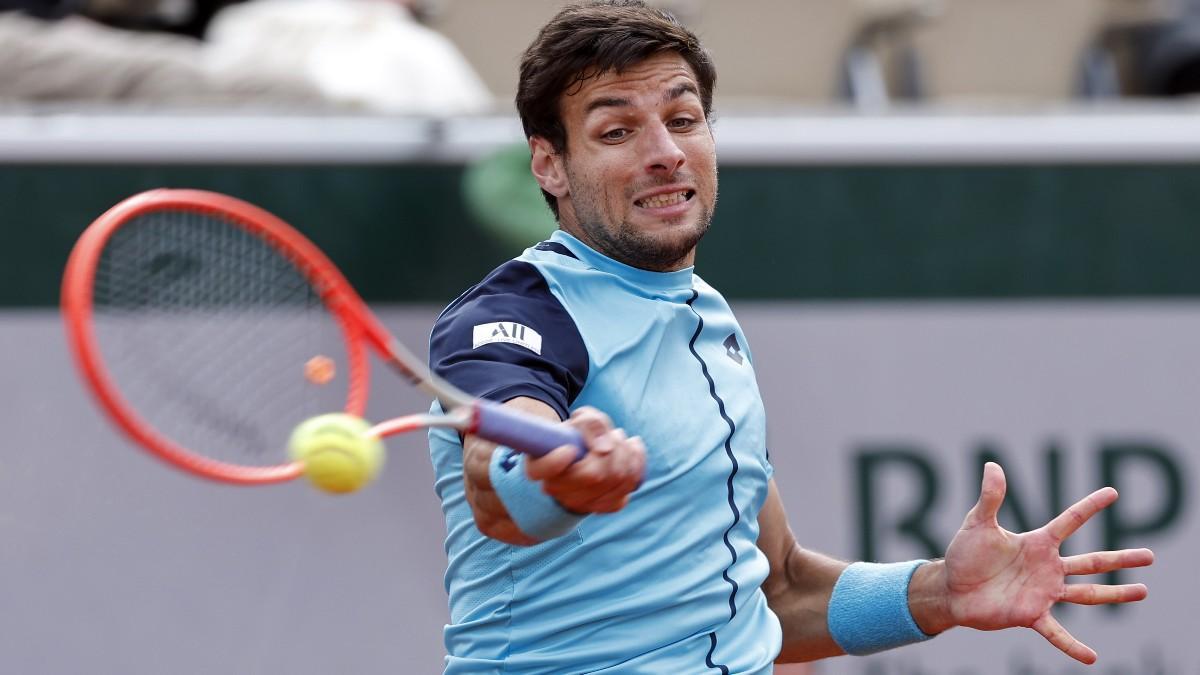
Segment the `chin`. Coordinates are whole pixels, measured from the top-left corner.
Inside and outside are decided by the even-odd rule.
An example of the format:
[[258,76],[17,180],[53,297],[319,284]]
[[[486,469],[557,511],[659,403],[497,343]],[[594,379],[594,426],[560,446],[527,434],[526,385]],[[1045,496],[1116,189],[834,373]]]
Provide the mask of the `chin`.
[[636,266],[648,269],[666,270],[681,267],[680,262],[687,258],[707,231],[708,222],[675,224],[665,231],[650,232],[631,228],[622,239],[627,256],[637,261]]

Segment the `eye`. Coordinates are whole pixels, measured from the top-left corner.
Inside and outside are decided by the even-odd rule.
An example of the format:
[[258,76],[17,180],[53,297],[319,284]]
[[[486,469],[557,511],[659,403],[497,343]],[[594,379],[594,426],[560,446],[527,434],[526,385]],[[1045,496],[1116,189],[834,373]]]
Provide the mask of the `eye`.
[[668,124],[668,127],[679,130],[686,130],[692,128],[695,124],[695,120],[688,117],[673,118]]
[[627,134],[628,130],[622,128],[618,128],[603,133],[601,137],[605,140],[616,141],[622,140]]

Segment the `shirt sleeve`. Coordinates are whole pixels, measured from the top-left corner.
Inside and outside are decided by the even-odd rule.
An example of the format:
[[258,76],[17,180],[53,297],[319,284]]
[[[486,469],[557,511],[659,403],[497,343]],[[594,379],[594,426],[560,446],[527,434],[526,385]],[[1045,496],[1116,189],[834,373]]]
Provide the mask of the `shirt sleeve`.
[[472,396],[502,402],[521,396],[534,398],[552,406],[564,420],[587,379],[589,355],[575,323],[534,265],[521,261],[511,261],[499,268],[449,306],[435,323],[430,342],[430,367],[436,374]]

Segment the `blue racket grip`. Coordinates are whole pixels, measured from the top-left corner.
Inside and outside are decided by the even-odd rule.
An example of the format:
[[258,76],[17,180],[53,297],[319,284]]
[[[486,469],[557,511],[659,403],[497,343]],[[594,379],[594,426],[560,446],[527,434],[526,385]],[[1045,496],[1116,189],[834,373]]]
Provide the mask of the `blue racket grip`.
[[576,429],[561,423],[553,423],[538,417],[512,410],[495,403],[480,400],[474,403],[474,428],[467,431],[490,441],[502,444],[525,454],[540,457],[563,445],[572,445],[578,449],[575,461],[582,459],[587,453],[583,437]]

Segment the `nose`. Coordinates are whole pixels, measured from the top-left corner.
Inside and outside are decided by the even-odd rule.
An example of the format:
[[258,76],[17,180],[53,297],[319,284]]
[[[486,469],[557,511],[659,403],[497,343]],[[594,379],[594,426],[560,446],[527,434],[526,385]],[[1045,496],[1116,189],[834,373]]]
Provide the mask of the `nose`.
[[649,126],[642,137],[644,145],[643,151],[646,173],[671,175],[681,167],[686,162],[686,155],[676,142],[676,138],[668,128],[662,123],[658,123]]

